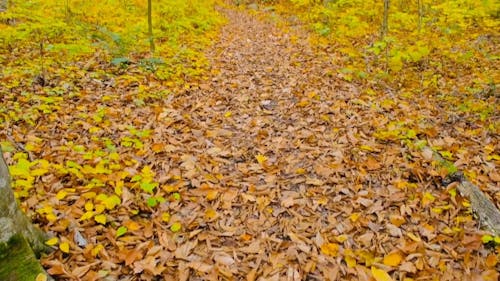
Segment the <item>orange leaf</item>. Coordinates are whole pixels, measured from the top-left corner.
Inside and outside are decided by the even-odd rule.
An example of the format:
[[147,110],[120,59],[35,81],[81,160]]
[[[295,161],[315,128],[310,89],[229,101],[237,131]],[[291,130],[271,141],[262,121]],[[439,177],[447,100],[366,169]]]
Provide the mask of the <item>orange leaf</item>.
[[498,261],[497,257],[498,256],[493,253],[490,253],[486,259],[486,265],[491,268],[491,267],[495,267]]
[[338,244],[334,243],[324,243],[321,247],[321,252],[326,255],[334,257],[337,256],[338,251],[339,247]]
[[381,163],[380,165],[379,161],[372,157],[368,157],[368,158],[365,163],[366,163],[367,169],[367,170],[371,171],[372,170],[376,170],[380,168],[381,167]]

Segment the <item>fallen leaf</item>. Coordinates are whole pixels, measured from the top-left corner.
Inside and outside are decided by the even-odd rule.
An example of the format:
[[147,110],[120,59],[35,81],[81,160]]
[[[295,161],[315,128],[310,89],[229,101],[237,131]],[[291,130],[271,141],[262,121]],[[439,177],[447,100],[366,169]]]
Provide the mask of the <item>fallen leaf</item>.
[[393,281],[393,280],[388,273],[381,269],[375,268],[377,267],[372,266],[371,268],[371,272],[376,281]]
[[402,259],[402,257],[400,253],[396,251],[397,252],[393,252],[385,256],[384,257],[383,262],[385,265],[392,266],[397,266],[401,263]]
[[336,257],[338,252],[339,248],[338,244],[334,243],[324,243],[321,247],[321,252],[326,255],[334,257]]

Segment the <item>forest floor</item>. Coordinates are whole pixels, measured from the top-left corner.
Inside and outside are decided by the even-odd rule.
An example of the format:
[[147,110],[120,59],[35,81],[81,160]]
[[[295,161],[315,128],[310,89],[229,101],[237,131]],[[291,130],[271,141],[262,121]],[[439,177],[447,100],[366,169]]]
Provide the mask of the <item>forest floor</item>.
[[[13,138],[17,140],[21,134],[38,140],[39,146],[52,149],[32,149],[32,154],[53,163],[77,162],[83,175],[71,174],[61,177],[49,173],[39,179],[37,188],[45,191],[24,202],[24,208],[38,210],[40,224],[70,246],[68,251],[61,249],[41,260],[50,273],[64,278],[90,280],[291,280],[497,280],[499,267],[495,249],[485,247],[481,240],[482,234],[464,202],[454,189],[441,184],[443,173],[410,144],[417,137],[426,140],[432,145],[456,153],[455,164],[475,175],[474,181],[494,198],[500,199],[498,161],[487,157],[499,149],[498,134],[470,123],[458,113],[445,111],[438,100],[428,96],[401,97],[387,89],[385,96],[368,95],[360,86],[340,79],[329,49],[309,45],[308,34],[299,27],[276,24],[269,17],[238,10],[223,10],[229,21],[221,31],[220,39],[207,54],[211,62],[210,78],[165,99],[134,103],[135,89],[114,87],[112,81],[81,80],[84,95],[66,100],[64,107],[41,119],[35,129],[25,125],[11,124]],[[77,145],[96,150],[107,142],[97,140],[111,140],[121,158],[113,154],[110,161],[127,167],[112,173],[88,172],[107,184],[91,186],[85,179],[85,164],[97,165],[103,156],[82,163],[82,153],[64,148]],[[389,140],[383,136],[403,134],[402,126],[421,128],[418,136],[406,131],[408,138]],[[94,221],[82,218],[86,211],[106,215]],[[112,202],[110,194],[117,194],[120,203],[116,207]],[[57,219],[43,218],[54,209]],[[105,115],[92,117],[90,113],[104,110]],[[50,203],[50,208],[40,211],[44,201]],[[148,186],[152,177],[158,186]],[[108,194],[98,199],[95,194]]]

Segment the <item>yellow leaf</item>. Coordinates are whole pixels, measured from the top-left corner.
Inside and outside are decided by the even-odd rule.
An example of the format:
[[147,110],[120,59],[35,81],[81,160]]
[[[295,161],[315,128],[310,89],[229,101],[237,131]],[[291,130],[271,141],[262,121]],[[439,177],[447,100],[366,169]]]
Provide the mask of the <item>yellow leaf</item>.
[[103,202],[106,208],[106,209],[110,210],[115,208],[115,206],[121,203],[121,201],[119,197],[115,195],[110,195],[112,196],[107,197]]
[[258,155],[254,157],[257,159],[258,163],[262,165],[266,160],[267,162],[267,157],[261,154],[258,154]]
[[163,214],[162,212],[162,221],[166,223],[168,223],[170,219],[170,214],[168,212],[164,212]]
[[46,215],[46,219],[50,221],[51,222],[53,222],[57,220],[57,216],[56,216],[52,213],[50,213]]
[[429,192],[425,192],[423,197],[422,200],[422,204],[423,206],[427,206],[428,204],[433,202],[435,201],[435,197],[430,193]]
[[106,225],[106,215],[102,214],[98,214],[100,215],[96,215],[94,218],[95,221],[99,223],[104,225],[105,223]]
[[101,250],[105,248],[100,244],[99,244],[95,246],[91,251],[92,256],[96,257]]
[[407,236],[411,239],[416,242],[420,242],[421,241],[420,237],[419,237],[414,234],[410,232],[406,234],[408,235]]
[[117,181],[114,188],[114,192],[119,196],[122,195],[123,191],[124,182],[121,180],[119,181]]
[[340,235],[339,235],[335,237],[336,240],[340,243],[341,243],[345,242],[348,238],[348,236],[344,234]]
[[92,211],[94,207],[94,204],[93,203],[89,201],[90,202],[86,202],[84,206],[85,210],[88,211]]
[[306,99],[302,99],[298,104],[297,102],[297,106],[300,107],[304,107],[308,105],[309,105],[309,101]]
[[30,174],[32,175],[30,176],[41,176],[47,173],[49,171],[46,169],[33,169]]
[[206,197],[206,198],[208,201],[212,201],[216,199],[218,195],[218,191],[211,189],[212,190],[208,190]]
[[47,281],[47,275],[44,274],[44,273],[40,273],[36,276],[35,281]]
[[170,193],[176,192],[178,191],[178,187],[177,186],[167,185],[166,186],[162,186],[162,189],[167,192]]
[[372,266],[371,268],[371,272],[376,281],[393,281],[393,280],[388,273],[383,270],[377,268]]
[[64,242],[60,243],[59,247],[61,251],[65,253],[69,253],[70,247],[68,242]]
[[227,118],[231,117],[232,115],[233,114],[229,111],[227,112],[223,115]]
[[321,247],[321,252],[326,255],[334,257],[337,256],[338,251],[339,247],[338,244],[334,243],[324,243]]
[[171,231],[173,232],[177,232],[181,230],[182,226],[179,222],[176,222],[172,224],[170,228]]
[[346,263],[349,268],[354,268],[356,266],[357,262],[355,258],[354,259],[354,254],[352,250],[350,249],[346,249],[344,252],[344,259]]
[[368,145],[362,145],[361,144],[360,149],[367,151],[371,151],[370,152],[375,150],[375,149]]
[[354,213],[349,216],[349,217],[352,222],[356,222],[359,218],[360,217],[360,213]]
[[81,196],[87,199],[91,199],[96,197],[96,193],[94,192],[85,192],[87,193],[83,193]]
[[366,266],[371,266],[375,261],[375,259],[372,253],[365,250],[357,250],[356,252],[356,256],[360,257],[362,259]]
[[81,221],[89,219],[93,217],[94,213],[93,211],[88,211],[84,213],[80,218]]
[[102,204],[96,204],[95,207],[95,212],[99,214],[101,213],[105,210],[105,206]]
[[51,238],[44,243],[49,246],[53,246],[57,244],[59,240],[58,239],[57,237],[52,237],[54,238]]
[[317,94],[315,92],[311,92],[307,94],[308,98],[312,99],[317,97]]
[[398,266],[400,263],[402,259],[402,257],[399,252],[394,252],[389,254],[384,257],[383,262],[385,265],[392,266]]
[[301,168],[299,168],[295,170],[295,173],[299,175],[305,174],[306,170],[305,172],[305,169]]
[[208,209],[205,213],[205,219],[208,220],[212,220],[216,218],[217,216],[217,212],[213,209]]
[[406,222],[405,218],[399,215],[391,215],[390,218],[390,222],[394,225],[398,227],[399,227]]
[[344,259],[346,263],[349,268],[354,268],[356,266],[357,262],[355,258],[351,256],[345,256]]
[[52,212],[53,210],[53,209],[50,205],[46,204],[45,206],[41,208],[36,211],[37,212],[40,214],[47,214]]
[[130,220],[123,223],[123,225],[129,229],[127,230],[134,231],[135,231],[141,228],[141,224],[140,226],[137,222]]

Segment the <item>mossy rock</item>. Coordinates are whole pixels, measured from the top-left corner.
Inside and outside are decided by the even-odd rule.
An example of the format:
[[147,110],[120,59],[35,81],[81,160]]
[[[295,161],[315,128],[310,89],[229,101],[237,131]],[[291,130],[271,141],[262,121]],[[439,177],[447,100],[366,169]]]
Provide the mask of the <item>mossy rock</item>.
[[[46,274],[36,257],[26,239],[20,234],[16,234],[10,238],[10,240],[6,243],[0,243],[0,280],[5,281],[34,281],[39,274]],[[51,280],[51,278],[47,276],[47,280]]]

